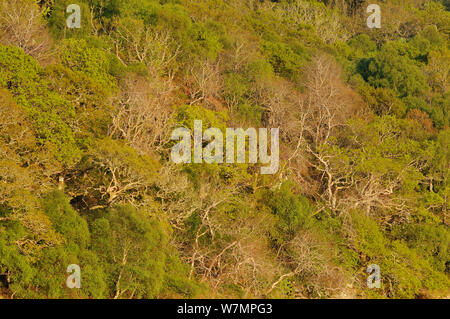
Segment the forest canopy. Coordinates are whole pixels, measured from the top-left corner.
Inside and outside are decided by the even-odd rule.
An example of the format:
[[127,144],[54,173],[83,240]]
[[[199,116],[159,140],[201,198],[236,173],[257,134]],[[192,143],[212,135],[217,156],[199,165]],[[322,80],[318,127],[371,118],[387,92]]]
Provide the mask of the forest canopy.
[[[450,294],[449,166],[450,116],[450,2],[446,0],[401,0],[377,1],[381,8],[381,28],[368,28],[366,7],[373,1],[357,0],[0,0],[0,298],[448,298]],[[280,165],[276,175],[260,175],[261,163],[196,163],[175,165],[170,159],[172,129],[182,126],[192,132],[195,119],[202,121],[204,128],[280,128]],[[81,289],[66,287],[67,267],[73,263],[81,268]],[[367,287],[367,266],[376,264],[381,269],[381,288]],[[68,27],[68,5],[77,4],[80,9],[80,28]]]

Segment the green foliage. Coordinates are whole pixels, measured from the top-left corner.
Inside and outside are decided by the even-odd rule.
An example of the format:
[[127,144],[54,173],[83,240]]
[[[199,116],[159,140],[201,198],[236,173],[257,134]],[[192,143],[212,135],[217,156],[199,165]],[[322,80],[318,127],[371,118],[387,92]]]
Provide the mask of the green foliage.
[[271,64],[267,61],[263,59],[258,59],[253,61],[252,61],[246,65],[246,78],[251,81],[251,83],[255,86],[259,84],[268,84],[273,79],[274,75],[274,70]]
[[247,92],[248,92],[249,88],[248,82],[243,74],[235,73],[231,73],[226,74],[224,80],[224,97],[229,100],[231,104],[239,103],[244,99]]
[[162,288],[164,269],[164,255],[160,247],[165,245],[163,235],[158,229],[155,224],[145,221],[144,217],[129,207],[119,207],[109,211],[107,216],[96,220],[92,226],[93,250],[99,255],[108,275],[109,291],[116,291],[116,296],[120,296],[122,291],[128,295],[134,295],[138,298],[154,298]]
[[[98,205],[129,201],[146,200],[149,188],[155,180],[158,164],[155,160],[148,156],[140,155],[132,148],[125,145],[120,141],[106,138],[94,141],[90,146],[89,150],[77,165],[76,170],[77,178],[68,186],[75,191],[83,193],[86,189],[90,191],[89,198],[96,201]],[[90,174],[93,178],[86,178],[86,174]]]
[[248,123],[260,125],[262,117],[264,111],[262,107],[251,105],[247,102],[243,102],[245,103],[239,104],[236,108],[237,113],[235,117],[239,120],[243,120]]
[[[103,269],[100,266],[97,256],[88,250],[90,243],[90,235],[87,223],[72,207],[64,194],[59,191],[55,191],[45,196],[43,200],[43,207],[44,211],[51,221],[54,228],[64,239],[65,243],[58,247],[50,247],[43,250],[41,255],[35,266],[39,271],[33,282],[45,296],[50,298],[85,297],[89,297],[100,298],[104,297],[106,288]],[[74,291],[64,286],[67,275],[66,268],[71,264],[78,264],[82,270],[81,272],[82,288],[80,291]]]
[[264,41],[262,45],[264,50],[268,56],[268,60],[273,67],[274,70],[279,74],[286,77],[296,79],[294,78],[298,78],[301,68],[305,62],[305,58],[300,55],[292,50],[292,48],[283,43],[267,41]]
[[210,21],[204,24],[195,23],[189,31],[189,37],[193,40],[189,42],[192,47],[191,52],[200,56],[205,57],[212,60],[216,59],[219,53],[223,48],[226,43],[226,34],[224,26],[215,22]]
[[69,101],[77,115],[77,120],[70,123],[74,130],[79,143],[86,147],[88,143],[92,138],[100,138],[106,134],[111,120],[111,115],[113,108],[108,102],[109,94],[107,89],[84,72],[78,71],[74,71],[61,65],[52,65],[45,70],[45,76],[51,89],[58,92],[65,100]]
[[89,246],[90,240],[88,225],[84,219],[80,217],[78,213],[74,210],[65,196],[63,192],[55,191],[45,196],[43,208],[52,223],[55,230],[62,235],[69,244],[74,244],[81,248],[86,248]]
[[[449,295],[450,233],[448,227],[450,111],[450,57],[449,40],[450,16],[448,1],[396,0],[382,2],[383,28],[374,30],[366,28],[363,4],[352,1],[284,0],[275,1],[213,0],[79,0],[82,28],[70,30],[66,24],[68,0],[38,0],[43,18],[33,18],[29,28],[30,13],[22,9],[17,20],[7,22],[6,6],[1,7],[0,29],[0,297],[35,298],[248,298],[345,297],[394,298],[440,297]],[[170,130],[180,126],[193,130],[194,120],[202,120],[203,130],[217,126],[224,134],[227,127],[280,127],[280,169],[276,175],[260,176],[259,164],[199,164],[177,165],[170,164]],[[382,289],[367,289],[365,271],[370,263],[381,266]],[[81,289],[68,289],[65,284],[70,263],[81,266]],[[135,139],[142,144],[152,140],[152,146],[136,149]],[[156,116],[153,127],[141,123]],[[326,55],[339,66],[327,65]],[[45,57],[34,58],[42,47]]]
[[228,118],[227,112],[215,112],[204,108],[200,106],[189,106],[185,105],[180,107],[177,112],[176,119],[177,125],[188,128],[193,132],[194,126],[194,120],[201,120],[203,125],[202,129],[205,130],[210,127],[215,127],[220,129],[225,133],[226,125],[226,121]]
[[394,233],[395,238],[400,238],[404,239],[408,247],[415,249],[422,256],[428,260],[430,260],[434,269],[441,272],[446,272],[447,263],[450,256],[449,246],[450,248],[450,235],[445,226],[429,222],[427,223],[413,224],[403,225],[396,229]]
[[399,54],[392,45],[385,45],[379,53],[373,59],[368,61],[366,69],[361,72],[367,81],[373,86],[386,88],[390,87],[399,93],[400,97],[404,97],[410,95],[418,95],[423,94],[427,87],[426,81],[418,66],[410,59]]
[[98,254],[107,274],[107,280],[110,292],[117,297],[153,298],[163,293],[166,288],[182,295],[192,296],[195,292],[195,287],[187,278],[186,268],[180,264],[169,245],[166,231],[163,224],[154,218],[150,218],[143,213],[129,206],[119,206],[109,210],[106,214],[92,223],[92,232],[93,250]]
[[14,238],[10,232],[20,231],[22,227],[17,223],[2,223],[0,226],[0,274],[6,274],[9,282],[9,288],[12,292],[20,294],[25,293],[26,289],[25,287],[30,284],[35,271],[26,258],[26,257],[21,254],[17,246],[11,243]]
[[111,76],[111,66],[107,54],[103,51],[96,48],[89,47],[88,43],[83,39],[79,40],[75,39],[67,39],[62,42],[61,59],[62,64],[72,70],[82,72],[86,74],[97,83],[102,86],[110,92],[114,90],[116,87],[115,79]]
[[376,51],[377,47],[375,42],[371,40],[369,36],[366,34],[361,34],[357,36],[353,38],[352,38],[348,41],[348,45],[352,48],[351,54],[357,57],[361,57],[366,56],[375,51]]
[[281,244],[286,240],[292,238],[299,229],[308,227],[308,216],[312,213],[307,199],[303,197],[299,197],[293,194],[289,189],[288,184],[284,184],[279,190],[273,191],[266,195],[267,201],[266,205],[271,209],[272,213],[276,216],[278,220],[275,232],[272,235],[277,243]]
[[71,38],[81,38],[88,37],[93,31],[93,26],[91,23],[91,11],[89,5],[86,1],[77,1],[76,4],[80,6],[81,12],[81,28],[68,28],[66,20],[70,14],[66,12],[67,7],[74,2],[70,0],[59,0],[52,4],[52,9],[50,13],[47,18],[49,28],[51,32],[56,38],[61,39],[66,37]]
[[381,267],[383,280],[382,289],[385,290],[391,289],[388,293],[391,297],[398,298],[411,298],[418,294],[422,289],[436,290],[437,289],[447,289],[449,282],[445,275],[433,269],[428,260],[421,257],[415,249],[408,248],[406,244],[402,241],[394,241],[390,242],[385,238],[377,224],[369,218],[354,212],[352,216],[352,221],[358,237],[355,241],[355,246],[357,250],[369,259],[371,263],[377,264]]
[[9,47],[0,45],[0,68],[2,71],[0,77],[0,86],[9,90],[13,95],[17,103],[26,110],[35,127],[37,135],[38,141],[44,144],[49,143],[55,146],[58,150],[57,157],[62,160],[71,163],[79,156],[80,152],[78,148],[72,131],[68,123],[75,115],[75,111],[72,105],[57,93],[48,89],[46,80],[42,78],[43,69],[34,59],[28,56],[20,49],[13,47]]

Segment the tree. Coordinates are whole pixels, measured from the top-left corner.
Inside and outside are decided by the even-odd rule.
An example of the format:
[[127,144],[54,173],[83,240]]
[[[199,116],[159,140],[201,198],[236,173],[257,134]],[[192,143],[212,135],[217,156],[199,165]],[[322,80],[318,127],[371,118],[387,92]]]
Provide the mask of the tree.
[[[118,206],[108,210],[104,215],[96,220],[91,224],[93,244],[93,249],[100,257],[108,277],[109,290],[112,298],[155,298],[165,291],[169,282],[175,286],[169,288],[184,291],[189,295],[194,294],[196,287],[184,277],[187,273],[183,267],[176,268],[176,261],[170,255],[174,254],[170,247],[164,225],[155,218],[150,218],[142,211],[137,210],[129,206]],[[180,272],[171,274],[170,270],[175,270]]]
[[142,201],[145,201],[149,187],[153,184],[156,177],[156,171],[158,166],[152,158],[138,155],[135,150],[118,141],[107,138],[96,141],[88,153],[71,173],[72,177],[72,182],[68,184],[69,191],[75,196],[83,196],[93,199],[96,205],[87,205],[91,209],[102,207],[105,205],[110,206],[116,203],[132,203],[136,205],[142,205]]
[[2,71],[0,75],[0,86],[7,89],[13,96],[16,103],[26,111],[27,117],[32,124],[38,143],[47,147],[55,149],[55,157],[65,163],[70,164],[77,160],[81,153],[69,124],[75,115],[74,108],[71,104],[56,92],[49,89],[48,84],[43,77],[43,68],[31,57],[25,54],[20,48],[14,47],[4,46],[0,44],[0,68]]
[[450,50],[444,50],[440,51],[433,51],[429,53],[427,67],[425,68],[427,76],[428,83],[433,90],[442,94],[448,92],[450,84]]
[[[37,293],[30,291],[28,296],[36,298],[42,296],[49,298],[102,298],[107,295],[104,269],[100,266],[99,259],[96,254],[89,250],[91,242],[91,237],[87,222],[72,208],[67,197],[60,191],[52,191],[44,196],[43,201],[43,209],[45,213],[49,218],[55,231],[62,237],[62,242],[57,245],[47,247],[43,249],[41,254],[34,265],[37,272],[32,284],[36,289]],[[76,264],[80,266],[82,284],[80,289],[69,289],[65,284],[67,277],[67,267],[72,264]]]
[[51,51],[52,41],[43,23],[40,9],[34,0],[8,0],[1,3],[0,8],[0,43],[7,45],[14,45],[24,50],[28,54],[42,62],[47,61],[52,55]]
[[155,30],[145,25],[143,20],[138,20],[129,18],[125,18],[120,20],[116,31],[117,43],[122,49],[125,56],[125,60],[127,64],[136,63],[143,63],[149,67],[157,75],[169,74],[172,77],[175,70],[176,60],[179,53],[180,46],[176,44],[169,31],[163,31]]
[[393,46],[387,43],[372,61],[368,64],[368,68],[364,71],[363,75],[370,84],[376,87],[390,87],[399,93],[400,98],[410,95],[416,96],[424,93],[428,88],[425,77],[417,65],[407,57],[399,55]]
[[173,82],[155,75],[151,80],[139,77],[131,77],[124,79],[122,90],[122,95],[118,109],[113,118],[110,130],[110,136],[115,136],[124,138],[128,144],[143,154],[149,154],[159,149],[170,140],[170,122],[173,112],[172,105],[174,102],[173,93],[175,89]]

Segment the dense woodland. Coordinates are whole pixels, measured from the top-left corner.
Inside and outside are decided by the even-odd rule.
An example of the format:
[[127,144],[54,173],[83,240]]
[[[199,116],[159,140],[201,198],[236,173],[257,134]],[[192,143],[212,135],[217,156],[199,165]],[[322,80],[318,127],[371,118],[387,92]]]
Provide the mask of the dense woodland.
[[[0,0],[0,298],[448,298],[450,293],[449,167],[450,113],[450,2],[446,0],[323,0]],[[171,132],[176,127],[192,128],[194,120],[202,120],[204,127],[280,127],[280,167],[276,175],[260,175],[260,164],[175,164],[170,160]],[[373,2],[381,6],[381,29],[366,27],[366,7]],[[66,288],[67,266],[75,263],[81,267],[81,289]],[[68,29],[66,7],[74,2],[81,7],[81,28]],[[371,264],[380,265],[382,282],[380,289],[368,289],[366,268]]]

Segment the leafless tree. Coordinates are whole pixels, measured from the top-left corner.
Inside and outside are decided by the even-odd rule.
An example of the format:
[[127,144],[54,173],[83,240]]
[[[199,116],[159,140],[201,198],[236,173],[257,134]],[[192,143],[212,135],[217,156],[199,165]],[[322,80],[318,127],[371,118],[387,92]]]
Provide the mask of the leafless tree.
[[143,63],[152,69],[154,73],[167,75],[172,78],[174,74],[174,66],[178,55],[180,51],[180,47],[171,36],[169,31],[158,31],[145,26],[142,21],[128,18],[124,18],[120,23],[116,30],[117,42],[116,41],[117,56],[121,59],[119,44],[123,50],[126,63],[133,63],[138,62]]
[[300,232],[291,240],[279,248],[277,257],[280,264],[284,266],[279,273],[281,273],[265,292],[266,295],[270,294],[283,280],[297,276],[302,278],[304,285],[298,289],[297,294],[306,295],[312,291],[317,294],[325,293],[325,296],[331,296],[338,295],[345,286],[346,277],[341,269],[333,265],[327,249],[324,243],[319,240],[311,233],[305,230]]
[[203,102],[214,106],[215,100],[219,97],[222,90],[222,84],[220,68],[220,62],[211,62],[207,60],[204,60],[198,63],[195,63],[189,67],[189,71],[191,82],[189,86],[192,88],[190,92],[190,106],[200,102]]
[[345,30],[343,22],[339,14],[335,12],[330,13],[325,7],[318,6],[306,1],[295,0],[286,3],[276,8],[275,12],[287,22],[285,23],[290,23],[294,25],[303,24],[313,25],[315,27],[315,31],[322,40],[328,43],[332,43],[338,40],[344,40],[348,39],[348,35]]
[[110,133],[111,136],[118,136],[126,139],[131,146],[143,153],[149,153],[156,150],[170,140],[170,127],[169,123],[171,116],[174,91],[176,88],[174,84],[170,79],[164,78],[155,75],[149,80],[139,77],[127,78],[124,82],[118,108],[113,117]]
[[307,118],[305,124],[305,128],[307,135],[311,140],[312,144],[315,148],[322,144],[326,144],[330,136],[334,134],[337,128],[344,125],[346,121],[361,105],[362,101],[352,90],[345,86],[341,78],[341,73],[340,69],[331,57],[324,55],[319,55],[314,60],[305,70],[306,78],[305,85],[307,90],[307,94],[301,103],[302,112],[306,114]]
[[51,57],[51,38],[46,29],[43,23],[39,7],[33,1],[19,0],[8,0],[0,2],[0,42],[6,45],[11,45],[16,46],[22,49],[28,54],[32,56],[41,62],[45,62]]

